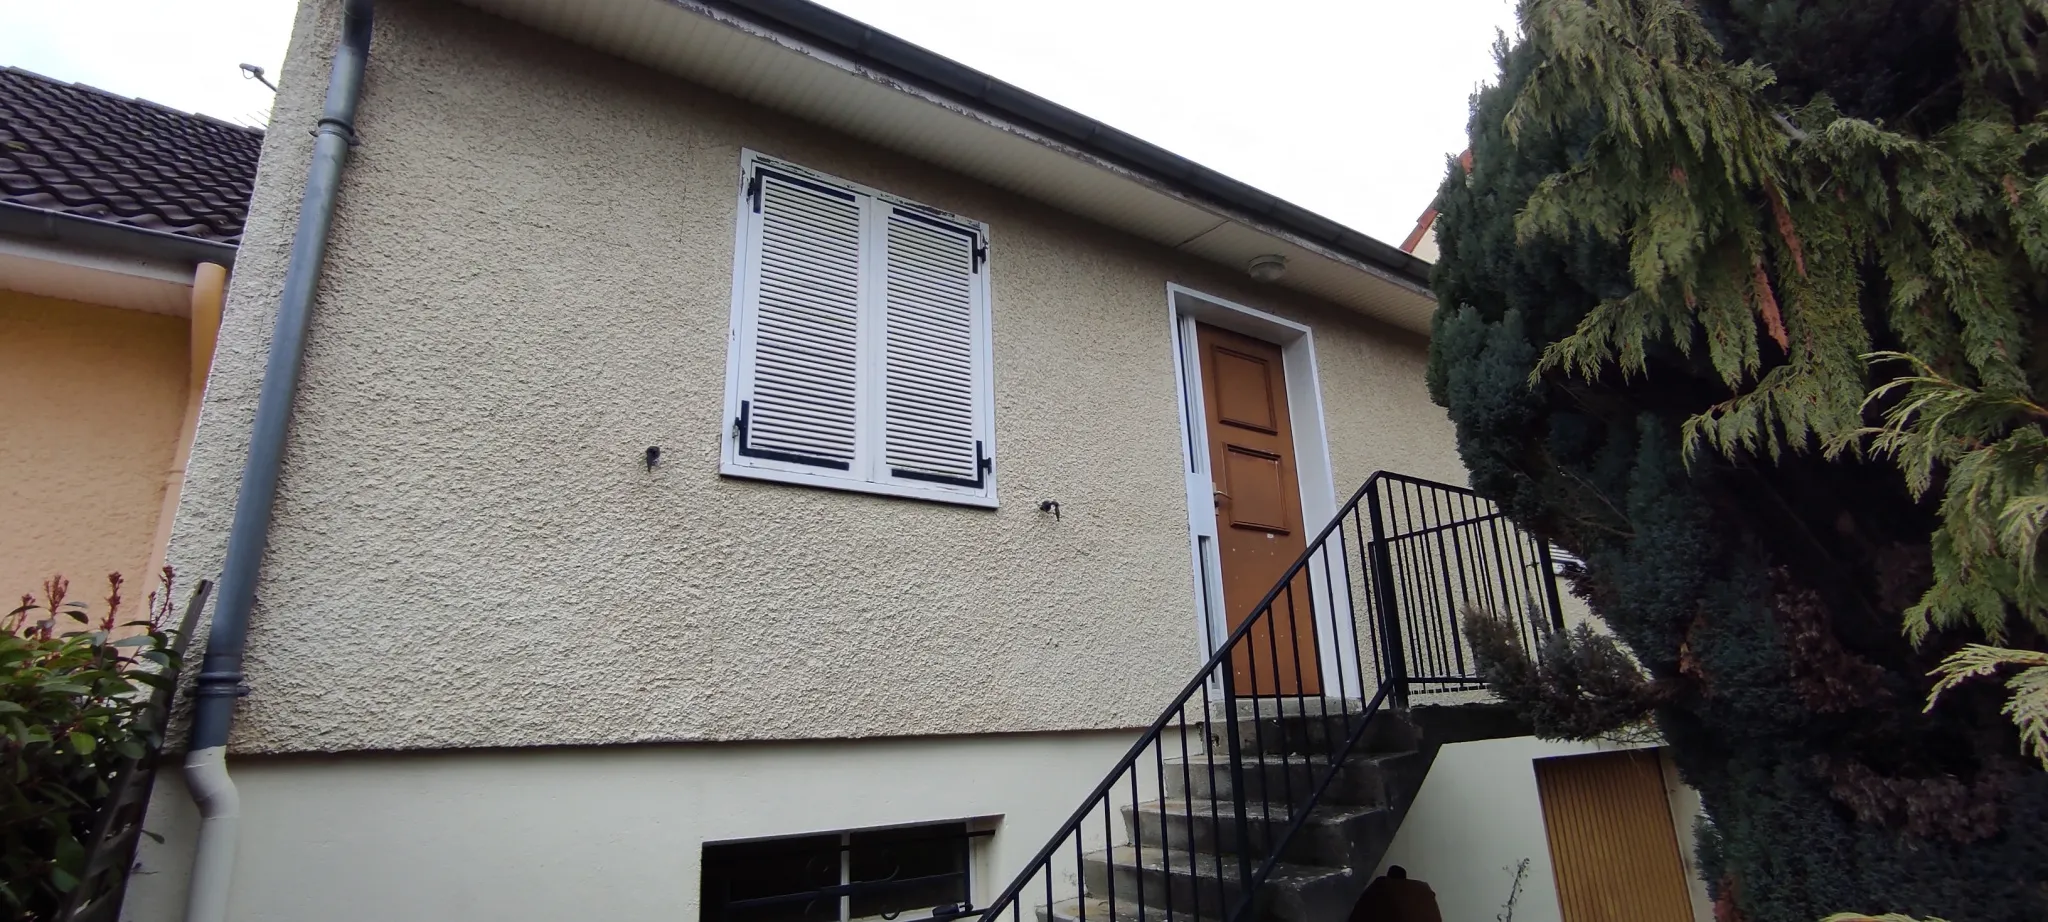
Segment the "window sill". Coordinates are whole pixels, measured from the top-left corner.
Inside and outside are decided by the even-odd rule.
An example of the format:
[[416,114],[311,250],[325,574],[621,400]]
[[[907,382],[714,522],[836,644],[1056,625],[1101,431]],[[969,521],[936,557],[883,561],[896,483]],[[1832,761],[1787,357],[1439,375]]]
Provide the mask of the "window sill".
[[987,496],[970,495],[941,487],[902,483],[878,483],[824,475],[806,471],[741,465],[728,460],[721,462],[719,472],[724,477],[811,487],[843,492],[871,494],[943,504],[989,509],[999,508],[992,483]]

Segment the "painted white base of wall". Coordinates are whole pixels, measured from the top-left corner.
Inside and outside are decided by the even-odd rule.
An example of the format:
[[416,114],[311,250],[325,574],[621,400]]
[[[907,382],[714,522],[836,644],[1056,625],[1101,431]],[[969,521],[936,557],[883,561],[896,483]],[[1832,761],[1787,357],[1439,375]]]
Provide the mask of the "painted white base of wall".
[[[1443,747],[1375,876],[1398,863],[1414,878],[1428,883],[1435,892],[1443,919],[1479,921],[1499,919],[1513,884],[1515,865],[1525,857],[1530,863],[1513,911],[1512,922],[1560,922],[1561,914],[1533,762],[1539,759],[1635,748],[1605,744],[1557,742],[1521,737],[1454,744]],[[1693,899],[1695,922],[1712,922],[1713,916],[1692,855],[1692,817],[1698,813],[1698,796],[1666,770],[1666,785],[1674,807],[1674,826]]]
[[[243,803],[242,838],[234,874],[230,919],[311,922],[600,919],[672,922],[697,919],[703,842],[1001,815],[996,835],[976,851],[975,903],[983,906],[1041,846],[1135,738],[1135,731],[853,741],[689,745],[229,760]],[[122,916],[134,922],[175,922],[182,913],[196,815],[177,772],[168,769],[156,787],[147,827],[167,839],[162,846],[145,841]]]

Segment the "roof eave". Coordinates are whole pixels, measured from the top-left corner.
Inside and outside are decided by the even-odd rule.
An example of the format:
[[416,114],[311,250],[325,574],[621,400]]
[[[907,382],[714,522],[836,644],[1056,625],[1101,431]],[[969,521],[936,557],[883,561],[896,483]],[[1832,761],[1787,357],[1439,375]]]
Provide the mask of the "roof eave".
[[1068,108],[806,0],[672,0],[679,6],[746,20],[809,44],[824,47],[854,62],[1030,130],[1114,166],[1119,166],[1217,210],[1233,213],[1242,223],[1287,237],[1329,255],[1428,292],[1430,265],[1409,253]]
[[1108,227],[1238,272],[1263,256],[1278,255],[1290,262],[1276,285],[1426,337],[1436,302],[1427,287],[1428,264],[1370,237],[966,67],[799,0],[463,0],[467,5],[788,116],[958,173]]
[[163,260],[191,266],[204,262],[232,267],[238,248],[234,245],[0,201],[0,234],[50,242],[98,252]]

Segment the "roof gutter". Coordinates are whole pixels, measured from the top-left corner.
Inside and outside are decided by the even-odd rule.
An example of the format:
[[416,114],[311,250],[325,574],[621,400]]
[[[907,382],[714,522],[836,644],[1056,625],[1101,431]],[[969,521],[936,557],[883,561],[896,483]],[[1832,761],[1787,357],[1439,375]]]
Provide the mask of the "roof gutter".
[[1093,155],[1162,180],[1191,195],[1226,210],[1261,219],[1282,230],[1426,288],[1429,282],[1430,264],[1406,252],[1079,113],[806,0],[698,0],[704,3],[828,48],[863,65],[970,103],[987,113],[1011,120]]
[[210,262],[232,268],[238,248],[232,244],[26,206],[10,202],[0,202],[0,235],[52,242],[117,255],[165,260],[189,266]]
[[245,694],[242,667],[250,613],[272,517],[286,437],[302,363],[313,301],[324,262],[340,181],[355,134],[353,127],[372,36],[372,0],[346,0],[323,112],[316,126],[314,147],[263,379],[218,590],[218,601],[197,681],[185,781],[202,813],[187,900],[186,922],[223,922],[227,916],[229,887],[238,839],[239,796],[224,763],[237,698]]

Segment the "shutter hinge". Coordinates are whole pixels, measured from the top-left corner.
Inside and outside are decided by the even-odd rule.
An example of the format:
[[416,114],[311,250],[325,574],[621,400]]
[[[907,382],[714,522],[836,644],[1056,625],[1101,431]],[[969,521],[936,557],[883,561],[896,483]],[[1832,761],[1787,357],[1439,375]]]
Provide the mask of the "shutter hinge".
[[993,458],[984,454],[984,442],[977,440],[976,445],[976,454],[978,459],[977,470],[984,475],[992,473],[993,465]]
[[743,449],[746,443],[750,402],[742,400],[740,406],[740,414],[733,420],[732,429],[735,440]]
[[752,210],[756,213],[761,212],[763,173],[756,169],[747,187],[747,196],[751,203]]
[[986,261],[988,249],[986,244],[977,238],[973,251],[973,255],[974,271],[980,271]]

